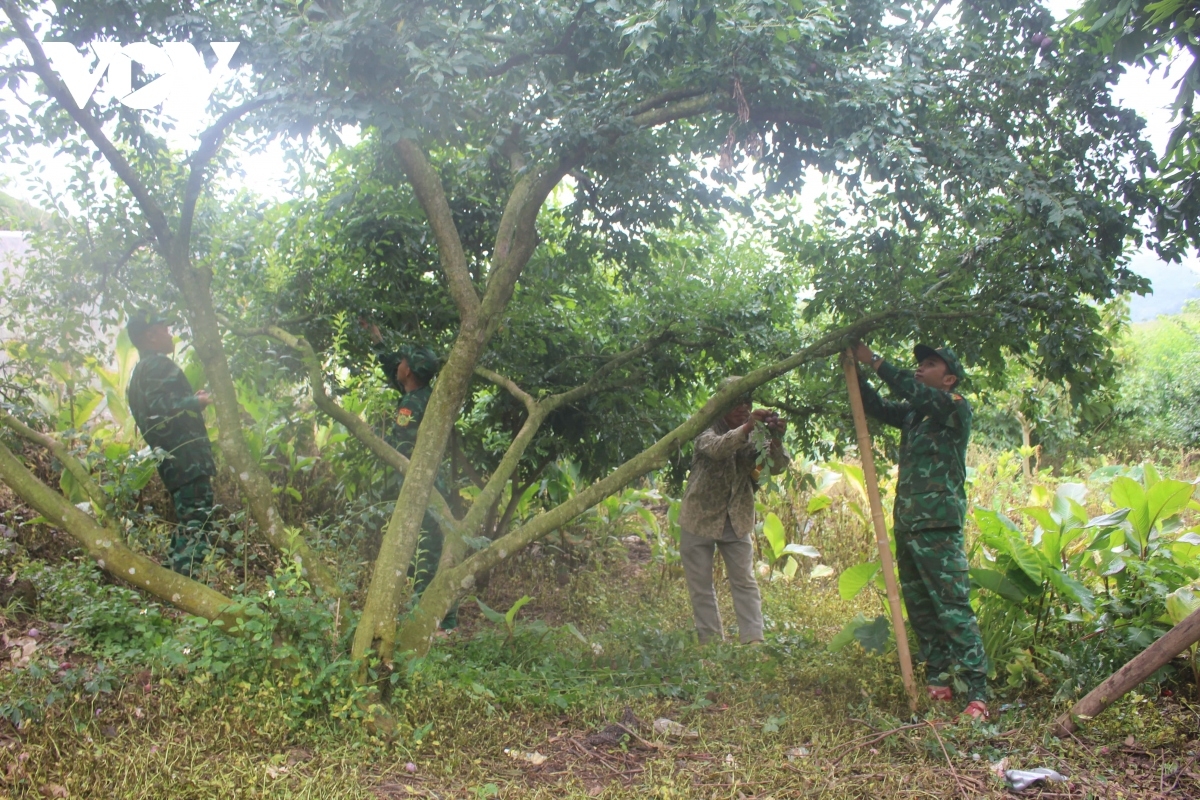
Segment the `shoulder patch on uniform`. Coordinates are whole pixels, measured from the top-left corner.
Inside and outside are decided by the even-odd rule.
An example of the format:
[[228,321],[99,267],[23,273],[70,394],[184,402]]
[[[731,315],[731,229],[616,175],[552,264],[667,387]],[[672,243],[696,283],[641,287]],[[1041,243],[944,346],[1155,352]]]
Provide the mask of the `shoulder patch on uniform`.
[[952,398],[956,401],[961,401],[964,399],[962,395],[956,393],[952,393]]
[[395,421],[398,426],[406,426],[411,423],[413,414],[412,410],[406,407],[403,407],[398,410]]

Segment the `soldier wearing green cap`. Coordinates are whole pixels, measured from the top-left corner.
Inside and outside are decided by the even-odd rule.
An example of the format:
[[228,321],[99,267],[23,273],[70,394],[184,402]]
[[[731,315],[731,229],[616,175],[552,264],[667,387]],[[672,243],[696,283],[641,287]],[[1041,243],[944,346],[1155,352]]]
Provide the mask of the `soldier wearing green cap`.
[[158,472],[172,498],[178,523],[171,540],[170,567],[177,572],[192,577],[211,548],[211,525],[214,506],[211,480],[216,471],[202,410],[213,402],[206,391],[194,392],[182,370],[172,359],[175,347],[167,319],[155,311],[137,310],[128,315],[127,334],[139,352],[139,360],[131,376],[127,391],[128,403],[138,428],[147,444],[166,452],[166,457],[158,464]]
[[[405,457],[411,457],[417,434],[432,392],[430,384],[440,366],[440,361],[429,347],[407,345],[396,351],[388,351],[383,346],[383,337],[377,325],[360,319],[360,325],[367,330],[375,346],[376,356],[390,385],[402,394],[395,415],[388,425],[385,439]],[[426,509],[419,538],[415,563],[410,572],[414,580],[413,597],[418,599],[435,576],[443,548],[443,535],[434,517]],[[391,471],[387,492],[393,496],[397,495],[403,483],[403,476]],[[440,625],[444,631],[456,627],[457,607],[448,613]],[[436,488],[444,494],[446,489],[439,480]]]
[[885,400],[859,375],[866,414],[901,430],[898,483],[894,508],[894,531],[900,580],[908,615],[920,645],[919,659],[926,661],[931,700],[950,700],[954,694],[950,685],[955,675],[965,684],[968,703],[964,713],[976,718],[987,717],[987,663],[979,627],[969,600],[970,583],[962,529],[966,512],[966,452],[971,430],[972,413],[969,403],[957,392],[966,375],[952,349],[915,346],[916,371],[898,369],[860,343],[855,346],[855,359],[871,367],[888,386],[895,400]]

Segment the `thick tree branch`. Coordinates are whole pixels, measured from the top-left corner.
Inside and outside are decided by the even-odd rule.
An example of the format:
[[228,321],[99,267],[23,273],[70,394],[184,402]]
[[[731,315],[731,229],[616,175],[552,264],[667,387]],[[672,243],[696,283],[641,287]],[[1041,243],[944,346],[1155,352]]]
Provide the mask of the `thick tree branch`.
[[33,69],[42,80],[51,94],[84,131],[105,158],[121,180],[129,187],[155,235],[161,252],[166,256],[170,251],[172,236],[167,217],[131,165],[107,137],[97,120],[76,105],[70,93],[55,72],[44,52],[39,41],[14,0],[1,0],[6,13],[19,37],[25,45],[33,61]]
[[449,290],[464,323],[475,320],[479,310],[480,300],[471,278],[457,228],[440,178],[416,142],[402,138],[395,147],[414,192],[426,215],[438,246],[440,264],[446,277]]
[[528,414],[532,415],[536,410],[537,401],[511,379],[486,367],[478,366],[474,369],[476,374],[504,389],[524,405]]
[[682,101],[671,103],[639,113],[632,114],[628,119],[632,124],[638,127],[652,127],[673,121],[698,115],[714,109],[722,99],[721,95],[714,93],[706,93]]
[[685,88],[680,88],[661,93],[653,97],[645,99],[631,107],[628,113],[629,116],[635,116],[675,101],[687,99],[708,93],[707,89]]
[[65,531],[80,543],[105,571],[114,577],[150,592],[154,596],[197,616],[221,622],[227,632],[235,633],[239,628],[238,610],[233,601],[207,586],[165,568],[129,548],[116,530],[98,525],[91,517],[71,504],[68,500],[42,483],[4,446],[0,443],[0,479],[54,526]]
[[101,488],[95,483],[86,467],[74,457],[62,442],[50,435],[36,431],[0,408],[0,422],[27,440],[47,449],[84,490],[89,498],[102,514],[109,500]]
[[199,135],[200,144],[189,160],[190,168],[181,209],[179,224],[179,241],[184,244],[189,243],[196,205],[205,182],[204,174],[209,163],[219,150],[227,134],[228,127],[246,114],[264,105],[269,100],[269,96],[261,96],[226,111],[208,128]]

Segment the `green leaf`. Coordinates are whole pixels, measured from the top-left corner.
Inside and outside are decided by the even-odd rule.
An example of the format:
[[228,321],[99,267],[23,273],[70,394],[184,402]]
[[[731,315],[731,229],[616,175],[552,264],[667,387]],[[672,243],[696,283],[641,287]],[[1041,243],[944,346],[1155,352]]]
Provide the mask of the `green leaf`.
[[1148,535],[1150,528],[1150,520],[1145,493],[1139,483],[1128,477],[1122,476],[1114,479],[1110,496],[1115,505],[1129,509],[1127,519],[1133,527],[1135,532],[1143,539]]
[[880,561],[871,561],[851,567],[842,572],[838,580],[838,591],[841,598],[848,601],[854,598],[871,580],[880,569]]
[[829,495],[819,494],[811,497],[807,505],[807,514],[814,514],[831,506],[833,501]]
[[1046,571],[1046,576],[1051,585],[1060,596],[1081,606],[1086,613],[1093,613],[1095,607],[1093,595],[1081,582],[1061,570],[1050,569]]
[[877,653],[883,653],[886,649],[891,633],[891,626],[887,617],[880,615],[871,622],[857,628],[854,633],[855,638],[865,650]]
[[1154,486],[1162,480],[1161,475],[1155,466],[1151,463],[1146,463],[1143,468],[1144,484],[1147,491],[1151,490]]
[[820,558],[820,553],[816,548],[810,545],[804,545],[793,543],[786,545],[783,549],[783,554],[793,554],[811,558]]
[[1086,500],[1087,489],[1084,484],[1076,483],[1063,483],[1057,488],[1052,506],[1052,510],[1062,519],[1066,519],[1073,515],[1071,503],[1082,504]]
[[810,573],[810,579],[819,579],[832,576],[835,572],[833,568],[827,565],[822,564],[814,567]]
[[1154,484],[1146,494],[1146,502],[1150,525],[1160,524],[1165,520],[1173,516],[1185,508],[1195,488],[1192,484],[1170,479],[1162,479]]
[[1183,586],[1167,595],[1166,602],[1167,613],[1173,625],[1178,625],[1186,618],[1196,611],[1200,609],[1200,598],[1190,586]]
[[774,557],[772,560],[776,559],[781,556],[787,544],[784,528],[782,522],[776,514],[772,513],[768,513],[765,518],[763,526],[763,532],[771,548]]
[[1040,507],[1025,507],[1017,510],[1030,517],[1045,531],[1059,531],[1062,527],[1061,522],[1061,518],[1056,518],[1056,515],[1046,508]]
[[82,485],[78,483],[72,473],[64,469],[60,476],[59,486],[63,493],[72,504],[76,504],[84,501],[88,499]]
[[855,633],[860,627],[868,623],[863,614],[859,613],[843,627],[841,631],[832,638],[827,646],[827,650],[831,652],[838,652],[851,642],[855,640]]
[[468,598],[468,601],[475,602],[480,609],[481,613],[491,622],[502,625],[506,623],[506,616],[494,610],[488,606],[481,600],[477,597],[473,596]]
[[994,570],[983,568],[972,568],[969,572],[971,579],[977,587],[988,590],[1009,600],[1019,603],[1031,596],[1026,590],[1008,579],[1004,574]]
[[1044,579],[1042,556],[1030,545],[1022,539],[1014,538],[1010,539],[1010,553],[1013,559],[1023,572],[1033,581],[1039,583]]
[[1100,528],[1109,527],[1118,525],[1125,520],[1129,513],[1129,508],[1122,508],[1113,512],[1090,519],[1087,523],[1086,527],[1091,528],[1095,527]]
[[770,716],[762,727],[762,733],[777,733],[779,730],[779,726],[787,720],[787,715],[781,715],[779,716]]
[[565,630],[585,645],[589,645],[588,641],[573,623],[568,622],[563,625],[563,629]]
[[513,628],[515,618],[520,609],[533,599],[526,595],[517,600],[504,615],[504,619],[507,626],[510,630]]

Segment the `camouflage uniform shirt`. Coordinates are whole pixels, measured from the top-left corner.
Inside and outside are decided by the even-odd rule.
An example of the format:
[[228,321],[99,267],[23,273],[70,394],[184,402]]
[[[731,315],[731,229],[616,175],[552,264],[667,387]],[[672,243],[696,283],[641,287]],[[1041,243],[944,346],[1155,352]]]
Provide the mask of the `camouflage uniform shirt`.
[[158,471],[167,489],[173,491],[200,478],[215,476],[215,464],[202,413],[203,409],[182,370],[165,354],[153,354],[139,360],[133,371],[127,391],[129,407],[147,445],[164,450],[169,455],[159,464]]
[[899,401],[883,400],[875,390],[860,377],[864,407],[868,414],[884,423],[901,429],[898,482],[894,512],[894,530],[912,532],[933,529],[962,528],[966,511],[966,449],[970,435],[972,414],[969,403],[959,394],[932,388],[917,381],[912,371],[899,369],[884,361],[877,371]]
[[404,456],[411,458],[419,427],[432,393],[432,388],[427,385],[403,394],[394,417],[388,426],[386,440]]

